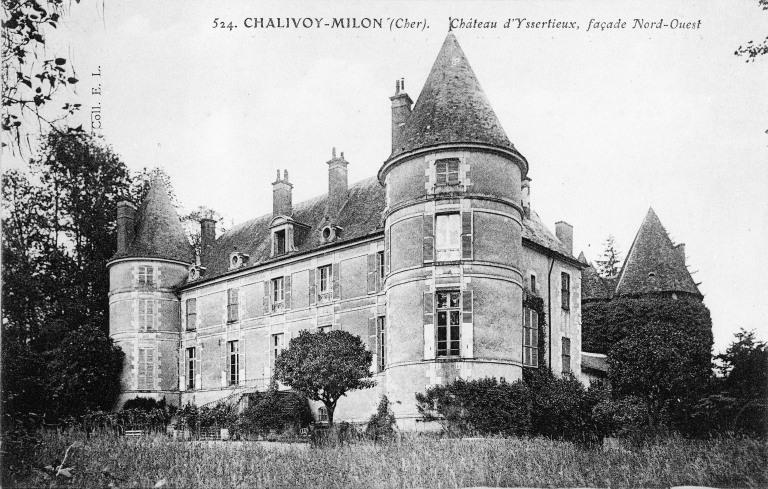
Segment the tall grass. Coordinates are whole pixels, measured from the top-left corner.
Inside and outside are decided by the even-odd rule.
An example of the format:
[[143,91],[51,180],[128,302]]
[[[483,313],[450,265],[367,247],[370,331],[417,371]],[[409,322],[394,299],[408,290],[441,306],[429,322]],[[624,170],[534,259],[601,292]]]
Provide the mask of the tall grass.
[[[275,450],[256,443],[223,442],[207,443],[176,442],[163,437],[131,439],[102,436],[87,438],[78,435],[42,434],[43,439],[33,456],[36,466],[55,465],[71,442],[82,441],[83,447],[72,451],[69,458],[73,476],[68,482],[77,487],[104,487],[111,482],[119,487],[153,487],[159,480],[165,480],[168,487],[202,488],[235,487],[346,487],[375,488],[406,487],[449,488],[472,486],[585,487],[667,487],[677,485],[700,485],[724,487],[763,487],[768,485],[768,448],[765,442],[750,439],[726,438],[703,441],[668,438],[634,449],[590,449],[569,443],[540,439],[509,439],[445,440],[410,438],[391,444],[357,443],[336,448],[314,449],[306,446]],[[42,471],[37,470],[28,478],[19,482],[18,487],[47,487],[51,482]]]

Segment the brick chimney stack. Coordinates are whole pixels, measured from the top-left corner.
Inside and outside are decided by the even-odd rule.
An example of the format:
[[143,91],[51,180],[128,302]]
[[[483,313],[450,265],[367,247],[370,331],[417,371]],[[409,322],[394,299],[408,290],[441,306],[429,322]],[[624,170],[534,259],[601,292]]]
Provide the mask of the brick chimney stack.
[[120,201],[117,205],[117,253],[125,252],[133,240],[135,232],[136,208],[134,204],[128,201]]
[[292,191],[293,185],[288,181],[288,171],[284,169],[283,178],[280,177],[280,171],[278,168],[277,172],[276,181],[272,183],[273,189],[273,217],[278,215],[291,216],[292,214]]
[[521,188],[522,192],[522,204],[524,216],[527,218],[530,218],[531,199],[530,192],[530,185],[531,179],[527,177],[523,177]]
[[569,253],[569,254],[573,255],[573,226],[564,221],[559,221],[555,223],[556,231],[556,236],[563,244]]
[[336,219],[347,198],[348,184],[348,172],[347,168],[348,164],[344,157],[343,151],[337,158],[335,146],[332,150],[332,158],[327,162],[329,169],[328,192],[326,216],[331,219]]
[[396,80],[396,88],[395,95],[390,97],[392,114],[392,147],[393,153],[398,147],[401,133],[407,119],[411,112],[413,101],[405,91],[404,84],[404,79]]
[[200,220],[201,239],[200,244],[200,265],[204,266],[208,265],[209,252],[215,240],[216,228],[216,220],[208,218],[204,218]]

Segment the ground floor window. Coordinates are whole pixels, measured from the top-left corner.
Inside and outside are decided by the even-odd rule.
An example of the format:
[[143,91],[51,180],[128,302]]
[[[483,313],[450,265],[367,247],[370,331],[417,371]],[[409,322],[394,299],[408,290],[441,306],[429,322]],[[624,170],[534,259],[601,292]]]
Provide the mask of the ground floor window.
[[195,379],[196,373],[195,369],[196,353],[196,347],[191,347],[186,349],[186,371],[187,375],[186,388],[192,390],[196,388],[195,383]]
[[538,314],[535,310],[528,308],[523,308],[523,366],[538,367]]
[[377,372],[383,372],[385,368],[385,317],[380,315],[377,319],[377,333],[378,345]]
[[227,342],[228,347],[229,361],[229,385],[237,385],[239,382],[239,341],[235,340]]

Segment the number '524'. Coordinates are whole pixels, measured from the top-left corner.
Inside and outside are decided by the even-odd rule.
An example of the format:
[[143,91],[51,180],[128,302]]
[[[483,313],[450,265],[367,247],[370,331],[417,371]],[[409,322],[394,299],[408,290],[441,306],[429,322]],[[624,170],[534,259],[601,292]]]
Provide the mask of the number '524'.
[[213,28],[227,29],[231,30],[236,27],[230,20],[228,24],[224,21],[220,21],[218,17],[213,20]]

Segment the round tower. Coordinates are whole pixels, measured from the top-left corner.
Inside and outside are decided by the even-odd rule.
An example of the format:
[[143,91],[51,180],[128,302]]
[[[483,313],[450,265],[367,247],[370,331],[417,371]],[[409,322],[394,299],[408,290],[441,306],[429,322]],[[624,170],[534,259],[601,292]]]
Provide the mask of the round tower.
[[388,323],[387,392],[401,426],[414,428],[417,417],[414,394],[434,385],[455,380],[494,377],[512,381],[522,377],[522,317],[523,283],[521,265],[523,206],[520,186],[528,171],[527,161],[510,143],[455,37],[449,32],[413,110],[400,82],[392,99],[393,115],[393,148],[377,175],[386,189],[385,229],[385,285]]
[[125,354],[119,405],[135,397],[162,399],[171,404],[179,404],[179,368],[178,347],[180,339],[180,301],[175,288],[185,280],[194,256],[179,219],[169,199],[167,189],[160,179],[156,177],[138,211],[130,202],[119,202],[118,207],[118,251],[108,264],[110,283],[109,301],[110,311],[110,335]]

